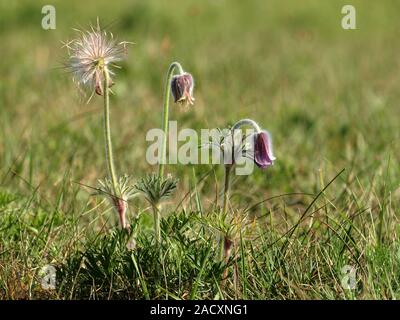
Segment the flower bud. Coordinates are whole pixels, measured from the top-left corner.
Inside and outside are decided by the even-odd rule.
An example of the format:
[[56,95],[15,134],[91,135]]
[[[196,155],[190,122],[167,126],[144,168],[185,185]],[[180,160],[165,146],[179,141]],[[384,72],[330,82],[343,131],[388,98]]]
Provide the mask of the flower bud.
[[273,156],[272,149],[272,144],[270,134],[266,131],[262,131],[254,135],[254,161],[256,165],[262,169],[266,168],[271,165],[272,165],[274,160],[277,159]]
[[193,96],[194,81],[191,74],[185,72],[185,73],[179,75],[173,76],[171,83],[171,90],[175,103],[189,104],[193,105],[195,100]]
[[[96,77],[95,86],[95,90],[96,94],[102,96],[103,94],[103,89],[102,76],[98,76],[100,77]],[[110,78],[108,82],[108,88],[112,87],[114,85],[114,81]]]

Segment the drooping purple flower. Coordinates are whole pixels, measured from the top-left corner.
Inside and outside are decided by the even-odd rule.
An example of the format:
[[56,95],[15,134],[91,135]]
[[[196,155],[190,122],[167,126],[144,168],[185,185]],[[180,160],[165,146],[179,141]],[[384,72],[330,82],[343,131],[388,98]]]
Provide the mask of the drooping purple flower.
[[171,90],[175,103],[189,104],[193,105],[195,100],[193,96],[194,81],[191,74],[185,72],[185,73],[179,75],[173,76],[171,83]]
[[272,144],[270,134],[266,131],[262,131],[255,134],[254,137],[254,161],[256,165],[262,169],[264,169],[273,164],[273,162],[276,158],[273,155],[272,148]]

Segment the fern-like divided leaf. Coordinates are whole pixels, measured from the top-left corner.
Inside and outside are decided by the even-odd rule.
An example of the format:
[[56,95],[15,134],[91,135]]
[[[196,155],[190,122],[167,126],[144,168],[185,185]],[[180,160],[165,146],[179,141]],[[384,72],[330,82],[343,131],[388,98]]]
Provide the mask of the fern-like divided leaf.
[[153,173],[153,174],[148,175],[141,179],[136,185],[136,189],[144,195],[146,199],[151,205],[156,206],[162,201],[171,196],[176,189],[178,181],[177,179],[170,177],[161,177]]
[[138,193],[134,186],[132,185],[130,176],[126,175],[122,175],[124,176],[119,177],[118,182],[117,188],[118,188],[117,192],[121,194],[115,196],[114,188],[111,179],[107,178],[102,180],[98,180],[99,186],[98,191],[94,193],[97,195],[102,195],[111,198],[120,198],[125,201],[126,201],[136,196]]

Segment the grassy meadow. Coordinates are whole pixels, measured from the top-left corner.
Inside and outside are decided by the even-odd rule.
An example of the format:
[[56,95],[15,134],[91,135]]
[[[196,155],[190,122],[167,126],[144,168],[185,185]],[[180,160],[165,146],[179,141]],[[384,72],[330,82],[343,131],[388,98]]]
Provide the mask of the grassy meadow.
[[[51,1],[56,9],[56,30],[42,30],[42,8],[48,1],[0,1],[0,190],[0,299],[400,299],[400,124],[400,57],[400,35],[399,2],[351,0],[357,11],[357,30],[343,30],[341,8],[349,1],[239,0],[105,1]],[[115,162],[119,174],[128,173],[137,181],[158,168],[146,162],[146,131],[161,126],[165,74],[171,61],[179,61],[195,78],[195,106],[183,108],[171,102],[169,120],[178,120],[178,128],[224,128],[243,118],[252,118],[272,133],[276,160],[273,166],[246,176],[233,176],[228,215],[242,217],[242,224],[233,232],[234,252],[226,264],[217,259],[219,221],[225,169],[220,165],[166,165],[166,172],[179,179],[176,191],[162,208],[161,245],[155,246],[152,211],[140,195],[129,202],[128,220],[136,243],[134,250],[126,248],[128,234],[118,228],[117,214],[103,198],[93,196],[90,187],[105,176],[102,97],[94,96],[89,103],[63,66],[67,53],[62,43],[76,36],[75,28],[85,29],[97,19],[120,40],[135,42],[116,75],[111,98],[111,125]],[[48,291],[41,286],[41,268],[50,264],[56,268],[56,288]],[[343,284],[347,267],[354,268],[354,285],[348,290]]]

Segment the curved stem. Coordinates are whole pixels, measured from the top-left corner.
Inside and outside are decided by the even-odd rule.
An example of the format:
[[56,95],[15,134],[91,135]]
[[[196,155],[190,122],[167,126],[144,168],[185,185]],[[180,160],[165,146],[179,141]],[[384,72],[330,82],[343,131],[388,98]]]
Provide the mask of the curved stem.
[[164,93],[163,117],[163,131],[164,133],[160,159],[159,168],[159,175],[161,178],[164,174],[164,165],[166,162],[166,154],[168,135],[169,108],[169,104],[171,88],[170,84],[172,80],[173,74],[175,69],[178,69],[179,74],[183,74],[184,72],[181,66],[178,62],[173,62],[169,67],[166,78]]
[[[225,214],[227,213],[230,184],[230,174],[232,166],[232,165],[227,164],[229,165],[225,165],[225,186],[224,190],[223,209],[223,213]],[[240,129],[241,126],[248,125],[252,126],[256,131],[257,133],[261,132],[261,130],[259,126],[254,120],[248,119],[241,119],[233,125],[232,130],[232,142],[234,142],[234,138],[233,135],[235,131],[236,130]],[[232,153],[232,160],[234,156]],[[234,147],[233,145],[233,149],[234,151]]]
[[225,214],[227,213],[230,187],[230,179],[231,165],[226,165],[225,168],[225,180],[224,189],[223,208],[223,213]]
[[242,126],[245,125],[249,125],[253,127],[256,131],[257,133],[261,132],[261,130],[259,126],[254,120],[248,119],[242,119],[238,121],[232,128],[233,131],[238,129]]
[[[226,165],[225,168],[225,180],[224,185],[223,206],[223,215],[224,219],[228,209],[228,205],[230,190],[230,174],[232,166],[233,165]],[[226,236],[221,232],[219,236],[219,250],[218,254],[220,260],[224,260],[225,242]]]
[[109,98],[109,90],[108,85],[110,80],[108,71],[104,68],[104,82],[103,86],[104,100],[104,126],[105,146],[105,150],[108,172],[112,181],[114,192],[114,196],[119,196],[115,171],[113,157],[110,126],[110,121]]
[[159,209],[157,205],[153,205],[153,211],[154,225],[155,237],[156,241],[156,245],[159,246],[161,242],[160,223],[160,214]]
[[[226,235],[221,232],[219,236],[219,250],[218,252],[219,260],[226,264],[228,263],[231,252],[232,242]],[[233,165],[228,163],[225,167],[225,177],[223,205],[223,218],[225,219],[228,209],[229,198],[230,192],[230,175]],[[261,132],[259,125],[254,121],[250,119],[240,119],[232,128],[232,142],[234,143],[234,138],[233,136],[236,130],[240,129],[241,126],[247,125],[251,126],[255,129],[257,133]],[[223,274],[223,278],[221,282],[221,287],[224,287],[225,283],[225,279],[228,274],[228,268],[226,267]],[[234,155],[232,155],[233,160]],[[234,151],[234,144],[233,149]]]

